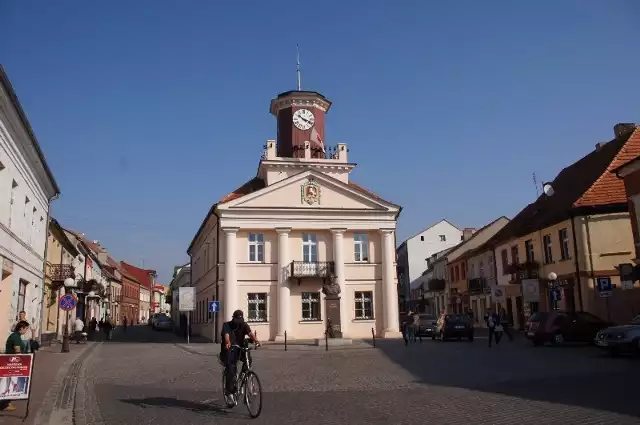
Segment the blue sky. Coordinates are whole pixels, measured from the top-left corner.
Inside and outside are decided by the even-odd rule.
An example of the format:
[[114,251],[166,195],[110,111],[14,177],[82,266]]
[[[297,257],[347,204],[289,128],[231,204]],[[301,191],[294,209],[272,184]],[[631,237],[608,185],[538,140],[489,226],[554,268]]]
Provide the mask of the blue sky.
[[322,1],[227,2],[146,0],[126,1],[42,1],[0,0],[0,61],[5,66],[63,192],[52,211],[63,224],[103,243],[117,258],[158,270],[160,282],[168,283],[172,266],[188,260],[185,251],[211,204],[254,175],[264,141],[276,136],[275,119],[267,112],[271,97],[295,87],[295,44],[301,44],[302,88],[322,92],[335,103],[327,118],[325,139],[329,145],[343,140],[350,145],[350,158],[359,164],[353,180],[404,207],[399,226],[398,241],[444,217],[461,226],[481,226],[501,215],[512,216],[536,196],[531,173],[546,181],[593,148],[597,142],[611,139],[615,122],[640,122],[639,2],[580,0],[521,2],[505,1]]

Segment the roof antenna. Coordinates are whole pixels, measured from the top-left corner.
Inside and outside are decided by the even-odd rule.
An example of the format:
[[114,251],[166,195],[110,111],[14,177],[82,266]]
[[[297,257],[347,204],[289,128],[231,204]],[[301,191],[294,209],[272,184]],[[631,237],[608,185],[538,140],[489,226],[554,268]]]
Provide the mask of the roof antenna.
[[301,91],[301,78],[300,65],[300,61],[299,46],[300,45],[296,44],[297,56],[297,90],[300,91]]
[[536,193],[536,194],[537,199],[540,195],[538,188],[536,175],[534,171],[533,176],[533,182],[535,187]]

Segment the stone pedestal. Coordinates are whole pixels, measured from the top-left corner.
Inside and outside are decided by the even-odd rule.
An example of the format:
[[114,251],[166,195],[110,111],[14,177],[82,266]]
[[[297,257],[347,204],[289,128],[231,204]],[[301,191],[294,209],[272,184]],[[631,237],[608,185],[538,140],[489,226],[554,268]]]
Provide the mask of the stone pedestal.
[[329,333],[328,338],[342,338],[341,316],[340,297],[338,296],[331,297],[327,296],[325,299],[325,308],[327,319],[327,330]]

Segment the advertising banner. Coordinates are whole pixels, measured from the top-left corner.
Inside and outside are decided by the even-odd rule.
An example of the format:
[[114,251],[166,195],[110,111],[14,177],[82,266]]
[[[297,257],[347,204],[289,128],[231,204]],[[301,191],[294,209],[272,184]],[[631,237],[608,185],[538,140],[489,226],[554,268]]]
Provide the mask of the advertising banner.
[[28,399],[29,395],[29,388],[31,384],[31,378],[33,366],[33,354],[0,354],[0,400],[19,400]]

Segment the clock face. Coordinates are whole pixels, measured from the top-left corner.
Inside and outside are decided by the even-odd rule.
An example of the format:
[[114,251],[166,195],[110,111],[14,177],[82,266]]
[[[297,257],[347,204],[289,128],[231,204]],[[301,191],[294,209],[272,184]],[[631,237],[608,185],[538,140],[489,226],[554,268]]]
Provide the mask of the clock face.
[[315,122],[315,118],[313,114],[310,110],[304,109],[299,109],[294,113],[293,118],[293,122],[294,126],[301,130],[308,130],[313,126]]

